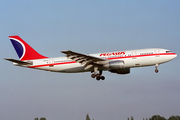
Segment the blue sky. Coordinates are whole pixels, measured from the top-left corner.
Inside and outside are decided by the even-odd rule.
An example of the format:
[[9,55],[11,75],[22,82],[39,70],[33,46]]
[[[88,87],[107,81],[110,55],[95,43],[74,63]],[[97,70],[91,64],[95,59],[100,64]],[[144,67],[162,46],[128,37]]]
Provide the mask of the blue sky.
[[1,50],[0,71],[0,119],[3,120],[17,119],[22,120],[31,120],[37,117],[45,117],[49,120],[55,120],[59,119],[66,120],[81,120],[85,119],[87,113],[96,120],[125,120],[132,115],[137,120],[150,117],[153,115],[158,114],[167,118],[172,115],[180,115],[180,77],[179,73],[180,69],[179,57],[168,63],[163,64],[159,66],[159,73],[155,74],[154,67],[136,68],[131,69],[131,74],[125,75],[120,75],[104,72],[105,81],[97,81],[91,78],[89,73],[66,74],[62,73],[54,73],[18,67],[14,66],[9,62],[2,58],[10,58],[19,59],[7,37],[11,35],[18,35],[22,38],[41,54],[50,57],[65,56],[59,51],[66,50],[71,50],[82,53],[92,53],[145,48],[166,48],[171,50],[179,55],[180,33],[180,0],[158,0],[160,1],[153,0],[149,1],[139,0],[138,1],[132,0],[125,1],[119,0],[110,1],[104,0],[93,0],[89,1],[79,0],[62,0],[58,1],[38,0],[25,1],[21,0],[14,1],[10,0],[0,1],[0,30],[1,42],[0,46]]

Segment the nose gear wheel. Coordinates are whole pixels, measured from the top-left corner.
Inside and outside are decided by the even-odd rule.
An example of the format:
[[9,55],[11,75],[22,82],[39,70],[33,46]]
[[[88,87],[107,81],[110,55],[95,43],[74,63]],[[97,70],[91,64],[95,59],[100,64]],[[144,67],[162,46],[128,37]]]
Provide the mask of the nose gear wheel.
[[160,71],[157,69],[159,65],[157,63],[155,66],[155,69],[156,67],[155,72],[158,73]]

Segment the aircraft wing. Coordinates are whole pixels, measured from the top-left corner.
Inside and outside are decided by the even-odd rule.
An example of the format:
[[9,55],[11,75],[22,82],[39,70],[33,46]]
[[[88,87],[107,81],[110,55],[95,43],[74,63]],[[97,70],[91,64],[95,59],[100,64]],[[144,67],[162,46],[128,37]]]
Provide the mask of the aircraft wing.
[[65,54],[67,55],[65,56],[79,63],[84,65],[85,66],[85,70],[86,69],[93,67],[95,65],[101,65],[108,60],[104,59],[92,56],[85,54],[83,54],[75,52],[69,50],[67,51],[60,51]]
[[19,65],[32,65],[32,63],[28,62],[26,62],[14,59],[4,58],[4,59],[18,64]]

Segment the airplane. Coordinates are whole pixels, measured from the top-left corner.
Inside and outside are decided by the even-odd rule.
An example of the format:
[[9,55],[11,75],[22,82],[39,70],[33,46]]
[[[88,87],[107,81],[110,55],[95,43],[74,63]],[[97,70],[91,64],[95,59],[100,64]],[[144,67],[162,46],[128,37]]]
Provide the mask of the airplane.
[[96,78],[96,80],[105,80],[105,77],[102,75],[103,71],[108,71],[112,73],[123,74],[129,74],[130,72],[130,68],[140,67],[151,66],[155,66],[155,72],[158,73],[158,66],[163,63],[170,61],[177,57],[177,55],[169,50],[168,49],[154,48],[144,49],[132,50],[124,51],[108,52],[92,54],[83,54],[68,50],[66,51],[60,51],[66,55],[65,57],[61,57],[51,58],[44,56],[40,54],[36,51],[22,39],[18,36],[16,35],[14,36],[9,36],[9,38],[20,60],[5,58],[3,59],[13,62],[14,65],[28,68],[32,68],[42,70],[53,72],[70,73],[89,72],[93,73],[91,75],[92,78]]

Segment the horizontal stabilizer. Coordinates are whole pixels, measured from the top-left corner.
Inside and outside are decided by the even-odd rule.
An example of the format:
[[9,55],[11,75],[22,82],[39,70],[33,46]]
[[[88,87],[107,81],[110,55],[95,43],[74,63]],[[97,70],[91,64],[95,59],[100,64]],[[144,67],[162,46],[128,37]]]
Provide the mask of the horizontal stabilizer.
[[20,65],[32,65],[32,63],[30,62],[26,62],[14,59],[4,58],[6,60],[16,63]]

